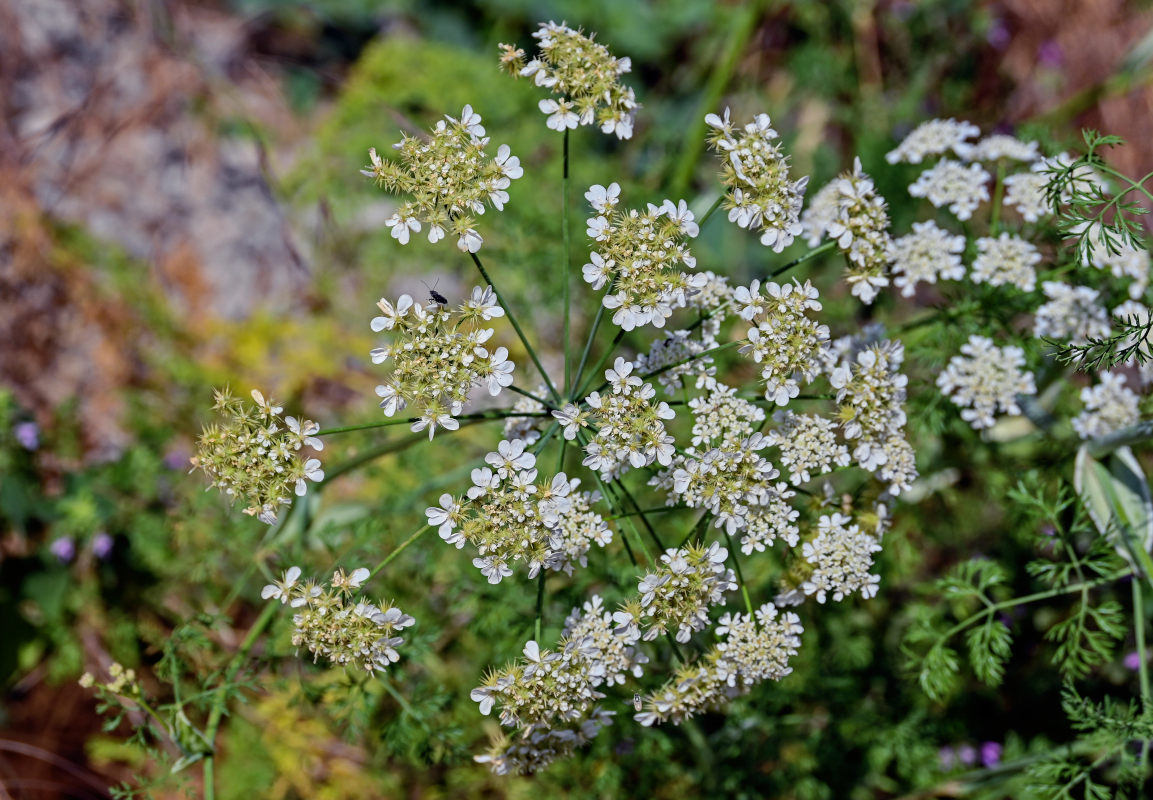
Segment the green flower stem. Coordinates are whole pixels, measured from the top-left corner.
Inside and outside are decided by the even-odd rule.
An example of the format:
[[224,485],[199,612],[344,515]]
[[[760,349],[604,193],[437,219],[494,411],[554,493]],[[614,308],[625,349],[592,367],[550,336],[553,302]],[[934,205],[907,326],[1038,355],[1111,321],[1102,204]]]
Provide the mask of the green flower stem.
[[564,262],[562,272],[564,312],[563,320],[564,362],[564,389],[566,393],[571,390],[571,374],[572,368],[570,330],[570,291],[571,275],[570,228],[569,217],[570,131],[566,126],[563,136],[562,220],[562,234],[564,254]]
[[370,571],[370,578],[374,577],[406,549],[428,531],[432,529],[432,525],[427,523],[407,538]]
[[503,295],[495,289],[495,285],[476,253],[469,253],[471,258],[483,278],[489,286],[493,286],[499,304],[504,311],[520,340],[544,381],[554,399],[559,402],[561,397],[532,347],[510,308],[505,302]]
[[215,692],[205,731],[205,737],[212,750],[203,757],[203,770],[204,796],[205,800],[215,800],[215,786],[214,767],[215,741],[225,710],[227,695],[226,688],[232,684],[256,642],[274,618],[279,608],[279,603],[267,603],[242,642],[237,652],[229,663]]
[[[317,432],[316,436],[323,436],[355,431],[389,427],[417,422],[419,417],[388,419],[381,421],[323,429]],[[548,416],[548,412],[524,412],[508,410],[489,411],[463,415],[456,417],[458,421],[473,421],[500,420],[516,416]],[[515,387],[507,387],[518,393],[523,394],[546,405],[550,405],[546,402]]]
[[775,278],[783,274],[791,269],[816,257],[832,250],[836,248],[836,242],[826,242],[803,255],[783,265],[770,273],[769,277]]
[[1006,169],[1005,164],[1003,159],[999,159],[997,165],[996,179],[991,211],[990,222],[990,235],[996,237],[1000,232],[1000,221],[1004,188],[1004,182]]
[[[317,486],[323,486],[340,476],[356,469],[382,456],[402,451],[429,438],[422,431],[403,438],[383,443],[375,447],[370,448],[331,469],[326,470],[325,478],[319,482]],[[464,419],[460,426],[461,429],[477,423],[499,417],[487,417],[483,418]]]
[[663,553],[666,549],[657,533],[646,517],[645,512],[641,510],[639,505],[631,493],[624,484],[618,477],[614,482],[619,490],[629,502],[640,518],[643,525],[658,547],[659,551]]
[[[1135,639],[1139,661],[1139,681],[1143,713],[1149,713],[1153,708],[1153,692],[1151,692],[1145,633],[1146,620],[1141,582],[1133,579],[1132,584],[1134,627]],[[1140,794],[1143,790],[1147,769],[1149,753],[1149,740],[1143,740],[1141,746]]]
[[626,332],[623,329],[618,331],[614,338],[609,346],[601,356],[598,362],[590,372],[584,384],[572,398],[574,402],[579,398],[582,398],[588,394],[590,385],[596,380],[596,376],[603,373],[604,366],[624,337]]
[[[514,385],[509,385],[508,389],[513,392],[520,395],[533,400],[549,409],[556,409],[553,403]],[[507,416],[530,416],[530,414],[523,414],[520,412],[510,412]],[[537,413],[536,416],[541,416],[546,415]]]
[[747,612],[755,624],[759,629],[760,623],[754,613],[752,602],[748,591],[747,584],[743,576],[739,559],[737,556],[737,551],[731,534],[726,531],[725,535],[735,572],[737,576],[739,586],[745,602]]
[[1113,575],[1032,594],[987,605],[952,627],[939,638],[938,645],[946,642],[965,629],[985,618],[1005,609],[1017,607],[1063,595],[1087,591],[1096,587],[1112,583],[1129,576],[1137,577],[1131,569]]
[[594,340],[604,315],[605,309],[602,302],[600,302],[594,320],[584,347],[580,362],[570,388],[569,401],[571,402],[576,400],[577,394],[575,393],[576,387],[580,386],[581,382]]
[[536,611],[534,629],[535,634],[534,640],[541,644],[544,602],[545,594],[545,580],[547,571],[541,566],[537,581]]
[[[603,498],[616,510],[622,510],[621,504],[609,485],[601,477],[599,471],[593,470],[591,472],[601,492]],[[623,520],[631,530],[639,543],[647,559],[651,564],[655,562],[643,539],[632,523],[631,516],[618,517]],[[621,533],[621,540],[632,564],[638,567],[638,563],[622,526]],[[577,433],[582,445],[588,445],[588,438],[583,431]]]
[[694,525],[684,537],[677,548],[682,548],[695,536],[699,536],[704,530],[710,513],[707,510],[702,513],[700,517]]
[[698,222],[698,227],[703,230],[706,223],[721,206],[726,196],[726,193],[722,193],[714,202],[700,219]]
[[607,521],[635,516],[639,514],[668,513],[667,512],[684,510],[686,506],[663,506],[661,507],[655,507],[608,516],[603,518]]

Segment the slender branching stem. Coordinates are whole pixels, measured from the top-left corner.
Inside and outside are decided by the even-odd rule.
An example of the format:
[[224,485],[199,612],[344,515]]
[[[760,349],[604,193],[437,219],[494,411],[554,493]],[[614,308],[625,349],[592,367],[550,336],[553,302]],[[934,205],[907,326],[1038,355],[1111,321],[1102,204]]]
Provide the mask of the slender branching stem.
[[563,135],[562,219],[562,234],[564,257],[562,273],[564,314],[563,319],[564,377],[564,389],[566,393],[571,391],[571,378],[572,368],[570,327],[571,311],[570,307],[571,259],[569,210],[570,153],[570,130],[566,128]]

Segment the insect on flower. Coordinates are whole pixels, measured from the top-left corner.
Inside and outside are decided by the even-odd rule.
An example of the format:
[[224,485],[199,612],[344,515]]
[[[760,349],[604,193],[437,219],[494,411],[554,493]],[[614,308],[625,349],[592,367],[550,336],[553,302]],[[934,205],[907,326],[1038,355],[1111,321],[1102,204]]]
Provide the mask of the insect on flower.
[[427,283],[422,281],[428,290],[430,295],[430,301],[439,305],[442,306],[448,305],[449,299],[435,289],[436,284],[430,288]]

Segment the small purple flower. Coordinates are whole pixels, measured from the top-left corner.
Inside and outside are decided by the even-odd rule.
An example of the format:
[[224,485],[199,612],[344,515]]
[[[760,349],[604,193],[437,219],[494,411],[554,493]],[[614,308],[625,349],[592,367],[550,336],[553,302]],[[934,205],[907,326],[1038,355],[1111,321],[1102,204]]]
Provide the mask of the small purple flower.
[[957,755],[955,749],[950,746],[941,747],[938,753],[939,763],[942,771],[950,771],[957,765]]
[[1126,668],[1132,671],[1138,671],[1141,666],[1141,657],[1139,653],[1135,651],[1127,654],[1124,658],[1123,663]]
[[106,532],[100,531],[92,538],[91,545],[92,553],[99,559],[104,560],[110,553],[113,546],[113,538]]
[[1054,69],[1061,67],[1065,61],[1063,52],[1060,46],[1054,40],[1049,40],[1042,44],[1038,50],[1037,59],[1039,65]]
[[1003,20],[997,19],[991,26],[987,34],[987,40],[990,46],[997,50],[1004,50],[1009,44],[1011,40],[1011,34]]
[[75,557],[75,546],[71,537],[62,537],[53,541],[50,547],[50,552],[57,557],[57,559],[63,563],[68,563]]
[[957,747],[957,753],[960,763],[966,766],[973,766],[977,760],[977,752],[975,748],[967,744]]
[[996,742],[989,741],[982,743],[980,749],[980,756],[982,765],[986,767],[992,767],[1000,763],[1003,751],[1002,745]]
[[181,447],[173,447],[166,452],[163,458],[163,462],[166,467],[171,470],[187,470],[190,465],[190,455],[188,451]]
[[13,428],[13,433],[18,443],[27,450],[34,451],[39,448],[39,429],[37,424],[31,420],[27,422],[17,423]]

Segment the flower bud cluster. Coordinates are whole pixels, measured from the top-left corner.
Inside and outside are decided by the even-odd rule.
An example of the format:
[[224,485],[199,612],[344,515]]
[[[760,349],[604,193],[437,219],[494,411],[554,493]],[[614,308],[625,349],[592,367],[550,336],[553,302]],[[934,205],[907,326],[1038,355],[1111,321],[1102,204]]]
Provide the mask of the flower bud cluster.
[[612,321],[626,331],[649,324],[661,328],[675,309],[686,306],[689,296],[705,287],[710,279],[706,273],[685,273],[682,268],[694,269],[697,263],[686,242],[700,231],[684,200],[678,204],[666,199],[660,207],[649,203],[646,210],[618,210],[620,187],[613,182],[609,187],[594,184],[585,195],[597,215],[587,220],[587,234],[596,242],[588,264],[583,265],[584,280],[597,290],[610,285],[602,301],[605,308],[614,310]]
[[936,384],[954,403],[962,408],[961,417],[975,429],[991,428],[995,421],[994,416],[998,411],[1013,415],[1021,414],[1016,398],[1020,394],[1032,395],[1036,393],[1033,374],[1020,371],[1025,363],[1024,351],[1016,346],[996,347],[990,338],[974,335],[961,348],[961,353],[951,358],[947,366],[938,376]]
[[690,544],[683,548],[669,548],[660,558],[660,565],[641,579],[638,586],[640,598],[624,605],[613,617],[620,635],[633,636],[644,626],[643,640],[650,641],[665,633],[674,631],[677,642],[687,642],[693,632],[708,626],[708,610],[723,600],[724,594],[737,588],[734,570],[723,566],[729,552],[714,541],[708,545]]
[[143,693],[134,670],[130,668],[126,668],[118,662],[113,662],[108,669],[110,679],[107,683],[99,682],[91,672],[84,672],[78,680],[79,685],[86,689],[96,688],[114,694],[127,697],[139,697]]
[[575,437],[579,428],[592,422],[598,426],[595,435],[585,447],[584,465],[600,472],[605,481],[616,478],[630,467],[639,468],[656,462],[664,466],[671,464],[675,450],[672,437],[665,428],[665,421],[675,418],[675,413],[666,402],[651,403],[656,393],[652,385],[633,374],[633,364],[619,357],[605,373],[610,388],[603,394],[595,391],[584,400],[589,408],[586,421],[584,412],[577,414],[568,408],[553,413],[564,427],[564,437],[570,440]]
[[460,549],[467,542],[475,546],[480,556],[472,561],[492,584],[512,575],[512,564],[520,560],[527,564],[530,577],[535,577],[541,568],[572,573],[575,564],[587,566],[587,553],[593,543],[604,546],[612,540],[612,533],[601,516],[592,510],[592,504],[600,500],[598,495],[573,491],[581,484],[579,479],[569,480],[563,471],[550,480],[537,483],[536,456],[526,451],[524,440],[504,440],[485,460],[491,466],[472,470],[473,487],[468,490],[466,502],[459,502],[447,493],[440,497],[441,506],[427,509],[426,514],[430,524],[438,527],[441,538]]
[[421,406],[421,417],[411,425],[414,432],[428,428],[430,440],[438,427],[454,431],[460,426],[455,417],[460,414],[474,387],[482,384],[493,397],[512,383],[514,366],[505,347],[489,350],[485,345],[495,332],[481,324],[505,315],[491,287],[475,287],[470,298],[454,310],[433,301],[424,306],[405,293],[393,304],[382,298],[377,304],[382,314],[371,321],[372,331],[388,331],[394,336],[391,343],[371,351],[372,363],[379,364],[391,359],[393,368],[386,382],[375,388],[385,415],[390,417],[411,404]]
[[300,581],[301,569],[294,565],[285,572],[281,580],[265,586],[261,592],[264,599],[278,601],[298,610],[293,619],[295,628],[291,642],[298,647],[303,646],[314,655],[314,662],[322,658],[334,665],[356,665],[371,673],[388,667],[399,660],[397,649],[405,640],[396,633],[414,624],[414,619],[389,603],[374,604],[355,593],[371,574],[367,568],[357,568],[349,575],[338,569],[326,588],[314,580]]
[[761,243],[779,253],[791,244],[803,229],[799,219],[808,177],[790,181],[788,162],[767,114],[759,114],[741,130],[731,124],[727,107],[722,117],[711,113],[706,116],[706,122],[711,129],[707,140],[722,162],[721,181],[730,189],[723,203],[729,211],[729,220],[743,228],[761,231]]
[[837,391],[838,415],[845,438],[856,442],[852,456],[860,467],[890,482],[889,490],[896,495],[909,487],[917,475],[912,450],[905,439],[903,428],[906,422],[904,407],[908,378],[899,372],[904,356],[903,346],[900,342],[886,341],[860,350],[850,359],[844,361],[831,372],[830,383]]
[[1140,417],[1138,395],[1126,386],[1126,376],[1118,373],[1105,372],[1100,374],[1100,381],[1096,386],[1082,388],[1080,398],[1085,405],[1084,411],[1072,420],[1073,428],[1081,439],[1089,439],[1105,435],[1137,423]]
[[537,770],[590,740],[610,721],[611,714],[593,705],[604,696],[599,687],[623,684],[627,675],[641,677],[647,657],[636,648],[638,636],[619,635],[613,631],[611,615],[605,610],[598,595],[569,615],[556,651],[542,650],[536,641],[526,643],[522,659],[500,670],[491,671],[470,696],[487,716],[496,706],[502,726],[515,728],[514,735],[498,740],[487,754],[475,758],[499,774],[517,774]]
[[1050,338],[1073,344],[1083,344],[1088,340],[1108,337],[1111,330],[1110,318],[1106,309],[1098,302],[1099,294],[1097,290],[1085,286],[1075,287],[1061,282],[1047,281],[1042,284],[1042,290],[1049,301],[1036,308],[1034,323],[1034,335],[1039,338]]
[[419,232],[427,225],[429,242],[441,241],[450,232],[457,237],[457,247],[473,254],[480,249],[483,239],[475,229],[473,215],[483,215],[487,204],[501,211],[509,198],[507,190],[513,180],[523,176],[522,167],[507,145],[501,144],[494,159],[489,157],[485,149],[489,142],[479,114],[466,104],[459,119],[448,116],[438,122],[427,137],[406,135],[392,147],[399,153],[396,161],[381,158],[374,148],[369,151],[370,165],[361,171],[388,191],[410,197],[385,223],[391,228],[391,236],[403,244],[408,244],[411,232]]
[[532,77],[536,85],[548,88],[557,99],[540,100],[539,109],[549,116],[547,124],[550,129],[561,131],[583,125],[597,124],[605,134],[614,134],[620,139],[629,139],[632,135],[637,104],[633,89],[622,84],[619,78],[631,70],[631,59],[613,57],[607,48],[581,32],[553,22],[541,23],[534,34],[541,52],[526,63],[524,51],[509,44],[500,44],[502,67],[515,76]]
[[191,460],[194,469],[201,469],[209,477],[211,486],[234,498],[242,498],[250,504],[243,511],[268,524],[275,523],[281,506],[290,504],[292,495],[302,496],[307,493],[308,482],[324,480],[319,459],[301,457],[300,452],[304,447],[319,452],[324,445],[315,435],[320,429],[316,422],[291,416],[280,418],[283,408],[257,390],[250,393],[256,406],[249,406],[226,390],[215,392],[214,410],[226,419],[225,423],[206,426],[198,439],[197,453]]
[[723,706],[730,699],[746,692],[753,686],[766,680],[780,680],[792,672],[788,660],[797,653],[803,628],[797,615],[791,612],[780,613],[773,604],[764,604],[753,615],[725,614],[715,630],[722,640],[693,663],[682,666],[664,686],[644,698],[642,710],[633,716],[640,725],[649,726],[670,722],[676,725],[705,711]]
[[820,373],[818,354],[829,339],[829,329],[806,316],[806,311],[821,311],[818,290],[810,282],[779,285],[770,281],[761,292],[760,282],[755,279],[749,287],[738,287],[734,295],[739,316],[755,325],[747,331],[747,343],[740,348],[741,354],[751,353],[754,360],[761,365],[761,375],[766,383],[764,397],[782,407],[799,394],[800,386],[797,375],[806,383],[811,383]]
[[852,170],[843,174],[817,194],[821,201],[813,214],[807,213],[801,220],[810,244],[826,235],[834,241],[848,260],[847,282],[851,285],[851,293],[870,305],[880,289],[889,284],[888,271],[889,264],[890,224],[885,201],[876,191],[873,180],[863,171],[860,159],[856,157]]

